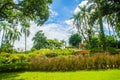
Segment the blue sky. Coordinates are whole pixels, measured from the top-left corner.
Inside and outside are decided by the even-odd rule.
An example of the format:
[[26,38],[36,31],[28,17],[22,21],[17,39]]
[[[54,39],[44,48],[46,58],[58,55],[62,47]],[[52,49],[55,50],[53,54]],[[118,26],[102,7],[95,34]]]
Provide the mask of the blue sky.
[[80,5],[81,0],[53,0],[53,2],[51,6],[50,7],[53,12],[57,14],[53,17],[53,15],[51,16],[50,17],[48,21],[47,20],[46,24],[51,23],[55,23],[64,24],[65,22],[63,21],[70,19],[71,15],[72,16],[75,9],[78,5],[79,3]]

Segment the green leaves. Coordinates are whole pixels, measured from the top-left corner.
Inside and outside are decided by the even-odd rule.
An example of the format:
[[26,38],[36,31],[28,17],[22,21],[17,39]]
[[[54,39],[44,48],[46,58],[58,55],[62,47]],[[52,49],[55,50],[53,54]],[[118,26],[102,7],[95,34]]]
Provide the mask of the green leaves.
[[40,31],[42,30],[38,31],[32,39],[34,42],[32,43],[34,43],[33,47],[39,50],[39,49],[44,48],[46,47],[47,39],[42,31]]
[[69,42],[72,46],[79,47],[79,43],[81,43],[82,39],[82,37],[78,34],[74,34],[70,36],[69,41]]
[[5,20],[11,23],[14,21],[12,20],[20,21],[20,22],[24,19],[22,18],[28,19],[33,21],[39,25],[41,25],[48,19],[49,15],[49,4],[53,3],[52,2],[52,0],[19,0],[16,2],[13,0],[4,0],[0,1],[0,19],[1,21],[5,21]]

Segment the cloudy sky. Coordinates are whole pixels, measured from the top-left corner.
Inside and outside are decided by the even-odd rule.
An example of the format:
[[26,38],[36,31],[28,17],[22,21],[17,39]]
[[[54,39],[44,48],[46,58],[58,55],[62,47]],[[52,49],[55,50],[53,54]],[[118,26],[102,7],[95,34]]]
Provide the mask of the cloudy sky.
[[[53,0],[53,2],[50,6],[50,11],[51,13],[49,18],[47,22],[45,22],[45,24],[41,26],[38,26],[33,23],[31,23],[31,27],[30,30],[31,34],[30,35],[27,39],[27,49],[29,50],[32,46],[33,45],[32,38],[38,30],[43,30],[43,33],[44,31],[46,37],[50,39],[56,39],[61,40],[65,39],[63,40],[68,41],[69,36],[73,33],[74,29],[73,31],[73,26],[71,25],[71,21],[70,19],[75,11],[76,11],[78,5],[80,4],[84,4],[84,1],[86,0]],[[19,48],[24,49],[24,35],[22,36],[20,41],[16,41],[15,44],[15,48]]]

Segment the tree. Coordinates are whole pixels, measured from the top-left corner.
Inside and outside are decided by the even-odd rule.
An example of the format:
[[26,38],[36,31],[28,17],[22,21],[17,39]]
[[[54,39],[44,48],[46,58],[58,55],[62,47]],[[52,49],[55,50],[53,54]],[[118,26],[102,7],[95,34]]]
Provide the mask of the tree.
[[47,44],[47,39],[44,34],[42,30],[39,30],[32,39],[34,44],[33,43],[33,48],[37,49],[38,50],[42,48],[45,48]]
[[0,21],[6,21],[10,23],[13,23],[14,21],[23,23],[24,22],[25,24],[26,19],[29,20],[33,21],[39,25],[41,25],[48,19],[49,15],[49,4],[53,3],[52,2],[52,0],[0,0],[0,5],[1,3],[0,8]]
[[79,43],[81,43],[82,39],[82,37],[77,33],[72,35],[71,35],[69,39],[69,44],[70,44],[75,47],[79,47]]
[[[91,5],[93,7],[94,6],[95,12],[93,12],[93,15],[91,16],[92,19],[95,19],[96,18],[98,19],[99,27],[100,27],[100,32],[99,31],[100,41],[101,41],[102,47],[104,51],[106,51],[106,42],[105,42],[105,34],[104,34],[103,21],[102,21],[102,11],[101,11],[101,7],[103,2],[104,3],[105,1],[102,1],[102,0],[100,1],[100,0],[89,0],[90,5],[92,3],[92,5]],[[93,20],[93,23],[94,23],[94,20]],[[94,15],[94,14],[96,14]],[[95,15],[97,15],[95,16]],[[97,17],[96,17],[97,16]]]
[[82,24],[81,21],[82,23],[81,18],[80,12],[78,13],[73,15],[72,19],[74,19],[73,23],[77,29],[77,32],[82,35],[83,38],[86,42],[87,40],[85,36],[84,32],[81,25]]
[[11,32],[11,29],[9,28],[9,24],[5,22],[1,22],[0,25],[2,30],[3,30],[1,42],[1,48],[2,46],[2,45],[5,41],[6,43],[7,38],[8,40],[8,36],[9,34],[7,33]]
[[10,37],[9,41],[10,39],[13,46],[14,46],[15,39],[16,40],[20,40],[21,33],[19,32],[21,31],[17,31],[19,30],[15,27],[13,27],[13,29],[12,33],[9,33],[11,37]]
[[117,42],[114,37],[115,36],[106,36],[106,43],[107,47],[114,47],[115,48],[117,44]]
[[30,34],[30,29],[29,31],[30,26],[26,24],[23,24],[25,25],[21,28],[21,32],[24,33],[25,41],[25,52],[26,54],[27,42],[27,38]]

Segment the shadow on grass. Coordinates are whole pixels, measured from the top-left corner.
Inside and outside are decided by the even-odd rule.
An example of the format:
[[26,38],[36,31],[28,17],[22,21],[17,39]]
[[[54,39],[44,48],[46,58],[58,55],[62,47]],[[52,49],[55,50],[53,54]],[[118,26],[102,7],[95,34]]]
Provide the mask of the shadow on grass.
[[[25,73],[23,72],[0,72],[0,80],[16,80],[15,78],[20,76],[21,73]],[[20,79],[16,79],[19,80],[26,80],[21,78]]]

